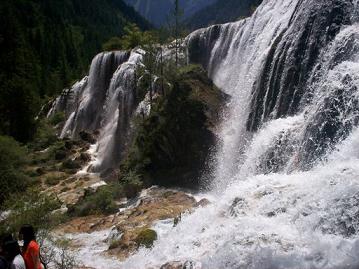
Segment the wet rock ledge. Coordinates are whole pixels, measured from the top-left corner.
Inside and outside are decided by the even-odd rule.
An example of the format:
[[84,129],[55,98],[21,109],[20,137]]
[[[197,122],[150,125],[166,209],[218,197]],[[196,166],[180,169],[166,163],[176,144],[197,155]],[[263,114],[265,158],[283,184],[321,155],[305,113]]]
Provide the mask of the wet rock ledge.
[[[163,220],[173,221],[173,225],[179,222],[181,215],[187,212],[191,212],[194,208],[206,206],[209,202],[204,199],[197,202],[194,197],[181,191],[168,189],[157,187],[152,187],[141,192],[140,196],[128,201],[124,201],[118,213],[110,215],[87,216],[75,218],[57,228],[55,234],[61,235],[72,234],[91,233],[100,231],[109,230],[109,236],[105,241],[108,247],[104,254],[114,256],[120,260],[124,260],[136,251],[140,247],[151,247],[153,243],[157,238],[157,234],[152,228],[155,222]],[[78,249],[82,247],[75,239],[72,243],[74,248]],[[173,267],[163,267],[167,269]]]

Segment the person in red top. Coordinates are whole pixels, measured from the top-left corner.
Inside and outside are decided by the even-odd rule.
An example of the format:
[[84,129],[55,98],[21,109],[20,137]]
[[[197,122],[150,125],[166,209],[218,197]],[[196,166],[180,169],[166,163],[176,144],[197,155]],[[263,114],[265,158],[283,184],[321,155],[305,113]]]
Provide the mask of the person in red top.
[[24,245],[22,251],[22,255],[24,259],[26,265],[26,269],[42,269],[42,266],[40,260],[40,248],[37,242],[36,243],[36,238],[34,228],[30,225],[25,225],[21,227],[19,234],[19,238],[24,241]]

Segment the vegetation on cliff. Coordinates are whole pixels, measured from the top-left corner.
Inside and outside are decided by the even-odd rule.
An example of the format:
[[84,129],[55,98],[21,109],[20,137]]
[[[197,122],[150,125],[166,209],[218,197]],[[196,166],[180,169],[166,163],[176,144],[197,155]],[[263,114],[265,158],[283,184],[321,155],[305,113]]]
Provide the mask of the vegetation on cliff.
[[8,137],[0,136],[0,205],[8,198],[16,193],[25,190],[29,183],[29,177],[25,173],[23,167],[28,161],[26,157],[28,151],[12,138]]
[[[157,27],[162,27],[169,23],[173,12],[174,12],[174,6],[175,0],[123,0],[127,3],[132,6],[143,16],[147,19],[154,25]],[[179,6],[182,11],[184,17],[188,17],[192,15],[196,12],[202,9],[215,2],[215,0],[179,0],[178,2]]]
[[131,171],[141,175],[144,181],[156,184],[167,185],[197,186],[200,173],[210,153],[210,148],[215,144],[215,136],[211,129],[218,118],[225,97],[208,78],[204,70],[198,66],[186,66],[179,69],[177,75],[171,82],[172,87],[163,95],[154,100],[150,114],[145,118],[138,117],[135,137],[128,156],[122,163],[122,174]]

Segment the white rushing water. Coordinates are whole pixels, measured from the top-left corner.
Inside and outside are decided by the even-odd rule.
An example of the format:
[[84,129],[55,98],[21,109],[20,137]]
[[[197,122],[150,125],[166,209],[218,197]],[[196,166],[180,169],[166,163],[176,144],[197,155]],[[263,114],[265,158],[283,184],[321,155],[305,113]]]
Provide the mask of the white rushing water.
[[82,265],[97,268],[118,269],[120,265],[118,260],[114,257],[105,256],[104,252],[108,250],[108,238],[111,233],[111,229],[89,233],[72,234],[68,234],[65,238],[74,242],[78,245],[79,250],[74,253],[76,258],[76,262]]
[[101,133],[97,143],[97,148],[96,159],[92,166],[96,167],[103,167],[107,168],[120,159],[120,157],[114,156],[116,151],[118,152],[122,152],[127,142],[127,137],[130,130],[130,119],[132,114],[136,108],[136,93],[133,88],[134,73],[137,66],[141,63],[142,57],[141,51],[133,51],[127,61],[120,65],[113,75],[106,97],[104,108]]
[[66,137],[77,138],[82,131],[86,131],[90,134],[96,134],[97,138],[95,149],[90,152],[93,159],[91,163],[88,167],[90,171],[100,172],[117,165],[126,146],[131,129],[131,117],[141,100],[137,100],[137,94],[134,82],[136,68],[140,65],[144,52],[142,49],[134,49],[131,53],[122,51],[108,52],[100,53],[93,59],[90,70],[89,75],[73,85],[71,89],[65,90],[61,96],[57,98],[48,114],[49,117],[60,111],[64,111],[67,119],[62,129],[60,136],[62,138]]
[[[143,249],[123,263],[121,268],[137,269],[157,267],[169,261],[194,261],[204,269],[234,268],[239,269],[308,269],[323,268],[328,269],[359,268],[359,127],[359,31],[357,1],[352,2],[352,21],[341,27],[333,40],[325,45],[318,54],[317,61],[304,86],[304,97],[298,110],[290,116],[263,119],[258,132],[247,132],[246,123],[251,111],[252,88],[276,39],[282,32],[293,28],[290,24],[298,11],[298,6],[308,4],[315,6],[315,1],[287,0],[265,0],[252,17],[243,21],[214,28],[200,30],[191,35],[188,39],[200,37],[206,45],[210,43],[211,31],[219,31],[217,39],[212,43],[206,68],[216,84],[232,96],[220,135],[222,141],[217,154],[216,168],[213,178],[213,191],[209,193],[212,204],[185,216],[177,227],[160,223],[154,226],[160,236],[152,249]],[[324,6],[325,1],[317,1]]]
[[[242,153],[247,143],[251,136],[246,130],[246,123],[245,119],[248,117],[251,93],[252,86],[256,79],[274,39],[282,30],[286,28],[296,5],[296,1],[266,1],[269,3],[261,6],[259,11],[253,15],[252,19],[248,19],[234,23],[230,23],[223,26],[220,31],[221,38],[216,41],[210,54],[208,66],[209,74],[217,86],[225,91],[233,97],[229,106],[229,114],[226,118],[223,124],[220,136],[223,142],[217,158],[216,178],[222,180],[215,180],[216,188],[221,188],[226,187],[232,176],[236,173],[238,164],[242,161]],[[194,35],[206,35],[207,28],[194,33]]]

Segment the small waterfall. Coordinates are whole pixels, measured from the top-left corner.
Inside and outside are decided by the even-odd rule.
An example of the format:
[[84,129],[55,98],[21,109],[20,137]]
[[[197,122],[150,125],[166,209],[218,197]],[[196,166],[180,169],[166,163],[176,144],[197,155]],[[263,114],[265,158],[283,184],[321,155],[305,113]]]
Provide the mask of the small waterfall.
[[359,268],[359,198],[359,157],[358,152],[359,122],[359,44],[358,1],[341,0],[265,0],[251,18],[234,23],[214,26],[194,32],[187,39],[189,59],[204,66],[216,84],[232,96],[220,133],[222,141],[218,148],[216,170],[213,176],[213,192],[208,194],[213,204],[182,217],[182,221],[175,227],[159,223],[154,227],[158,232],[158,239],[152,249],[143,249],[123,263],[123,268],[146,268],[155,267],[170,261],[194,261],[206,268],[283,269],[323,268],[328,269]]
[[127,52],[107,52],[98,54],[93,60],[90,69],[89,76],[74,84],[72,88],[64,90],[60,97],[58,97],[49,113],[48,117],[58,111],[64,111],[67,117],[74,113],[70,122],[68,119],[62,132],[62,136],[76,137],[80,131],[88,131],[92,132],[98,129],[101,123],[103,106],[112,77],[118,66],[127,60],[129,56]]
[[138,82],[134,80],[136,67],[141,63],[143,52],[137,51],[132,53],[127,62],[123,63],[114,74],[109,87],[104,107],[104,114],[100,136],[97,145],[97,160],[93,165],[95,170],[102,170],[116,166],[125,153],[126,147],[130,137],[131,130],[130,121],[131,117],[140,101],[142,101],[137,99],[137,95],[134,84]]
[[107,52],[97,55],[93,60],[90,69],[89,76],[74,84],[72,88],[65,90],[56,100],[48,115],[48,117],[59,111],[64,111],[67,119],[61,133],[61,137],[69,137],[76,138],[80,132],[84,131],[92,133],[98,133],[98,139],[93,163],[90,166],[92,171],[99,172],[116,166],[123,156],[126,145],[129,141],[130,127],[130,119],[137,106],[141,100],[137,100],[136,89],[134,79],[134,73],[142,58],[143,51],[137,49],[130,53],[121,51],[115,52]]
[[[61,111],[66,113],[65,115],[67,118],[72,114],[75,112],[78,101],[87,85],[88,78],[86,75],[81,81],[77,82],[69,89],[65,89],[62,93],[54,102],[52,107],[49,111],[47,117],[49,117],[55,114],[56,113]],[[64,132],[68,131],[69,125],[70,125],[72,121],[68,121],[66,122],[67,128],[62,129]],[[64,135],[61,135],[61,137],[64,137],[65,133]]]
[[99,129],[102,118],[102,114],[103,106],[105,102],[110,83],[114,73],[120,64],[124,63],[128,58],[128,54],[123,52],[109,52],[107,53],[102,53],[96,56],[92,62],[86,87],[81,94],[76,108],[76,112],[70,134],[72,136],[76,136],[81,131],[95,131]]

